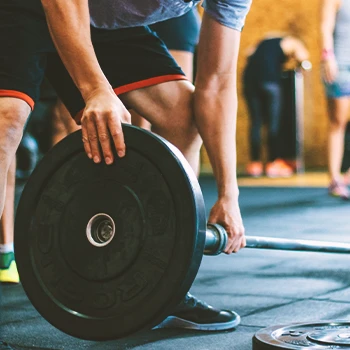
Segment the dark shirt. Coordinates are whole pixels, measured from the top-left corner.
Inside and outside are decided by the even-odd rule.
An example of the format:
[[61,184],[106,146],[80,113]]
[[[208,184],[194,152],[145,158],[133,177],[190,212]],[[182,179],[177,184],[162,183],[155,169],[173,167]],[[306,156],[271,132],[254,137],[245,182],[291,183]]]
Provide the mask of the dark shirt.
[[280,37],[278,38],[274,38],[268,39],[261,41],[256,50],[249,58],[244,72],[244,81],[247,85],[248,83],[254,84],[264,82],[279,82],[280,80],[284,62],[286,61],[286,56],[282,50],[281,46],[281,42],[282,38]]

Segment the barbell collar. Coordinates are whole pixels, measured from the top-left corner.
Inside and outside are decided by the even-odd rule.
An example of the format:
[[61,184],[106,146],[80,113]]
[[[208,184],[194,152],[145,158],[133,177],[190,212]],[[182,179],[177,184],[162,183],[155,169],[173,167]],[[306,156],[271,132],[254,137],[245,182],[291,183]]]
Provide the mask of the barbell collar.
[[[251,236],[246,236],[246,248],[277,250],[301,251],[329,253],[350,254],[350,244],[348,243],[326,241],[289,239],[269,237]],[[206,239],[204,253],[206,255],[217,255],[223,252],[226,246],[228,238],[225,230],[220,224],[207,224]]]
[[208,223],[207,226],[205,243],[204,254],[207,255],[218,255],[222,253],[226,247],[228,238],[226,230],[221,225]]

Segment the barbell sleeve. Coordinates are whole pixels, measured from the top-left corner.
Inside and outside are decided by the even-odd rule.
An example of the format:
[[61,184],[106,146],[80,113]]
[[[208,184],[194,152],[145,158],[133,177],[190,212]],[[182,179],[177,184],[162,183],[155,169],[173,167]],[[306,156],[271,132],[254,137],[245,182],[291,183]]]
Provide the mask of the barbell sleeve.
[[[250,236],[246,236],[246,248],[248,248],[278,250],[303,251],[333,253],[350,254],[350,243],[323,241],[311,240],[287,239],[270,237]],[[228,237],[225,229],[220,224],[207,224],[206,237],[204,253],[206,255],[217,255],[223,252],[226,246]]]

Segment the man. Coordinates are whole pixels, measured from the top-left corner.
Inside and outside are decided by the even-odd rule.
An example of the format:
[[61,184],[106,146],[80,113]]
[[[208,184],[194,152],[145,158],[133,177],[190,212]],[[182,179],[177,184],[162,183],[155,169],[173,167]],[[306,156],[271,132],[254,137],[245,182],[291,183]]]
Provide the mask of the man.
[[[40,83],[45,73],[76,122],[82,126],[83,144],[88,157],[96,163],[103,161],[110,165],[114,159],[112,148],[116,149],[118,156],[123,157],[127,152],[120,123],[130,123],[130,115],[126,107],[131,108],[146,118],[152,125],[154,131],[178,147],[196,172],[199,165],[199,150],[203,139],[213,167],[218,186],[218,199],[211,211],[208,221],[222,224],[227,230],[229,238],[225,253],[236,252],[245,245],[244,230],[238,203],[235,140],[237,104],[236,89],[236,71],[240,34],[251,0],[208,0],[204,2],[205,11],[198,50],[199,56],[195,91],[160,40],[145,25],[184,14],[200,0],[130,0],[126,2],[118,0],[2,0],[0,6],[0,47],[0,127],[2,131],[0,139],[0,214],[3,210],[7,173],[21,138],[24,124],[38,97]],[[209,330],[221,330],[235,327],[239,322],[239,316],[235,312],[216,310],[188,295],[173,314],[173,319],[182,327]]]

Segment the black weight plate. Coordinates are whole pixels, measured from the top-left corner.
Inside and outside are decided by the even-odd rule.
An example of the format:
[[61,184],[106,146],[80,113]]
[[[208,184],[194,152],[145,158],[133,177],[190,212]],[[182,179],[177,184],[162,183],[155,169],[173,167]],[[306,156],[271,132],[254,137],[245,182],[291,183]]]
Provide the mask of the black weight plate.
[[333,322],[306,323],[297,323],[289,325],[268,327],[257,332],[253,338],[253,350],[262,350],[291,349],[295,350],[308,349],[312,350],[333,349],[350,349],[350,322],[344,321],[335,321]]
[[[103,340],[120,338],[140,330],[152,327],[166,317],[188,291],[197,273],[203,254],[206,225],[204,202],[198,182],[188,163],[176,148],[164,140],[150,133],[134,127],[123,125],[127,154],[121,159],[117,157],[113,165],[95,164],[85,156],[80,131],[69,136],[53,148],[41,161],[30,178],[23,192],[18,208],[15,225],[15,243],[16,259],[23,286],[29,298],[41,315],[57,328],[71,335],[84,339]],[[89,242],[86,233],[87,224],[92,217],[100,212],[109,215],[115,223],[115,235],[110,243],[102,247],[96,247]]]

